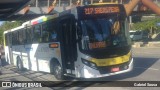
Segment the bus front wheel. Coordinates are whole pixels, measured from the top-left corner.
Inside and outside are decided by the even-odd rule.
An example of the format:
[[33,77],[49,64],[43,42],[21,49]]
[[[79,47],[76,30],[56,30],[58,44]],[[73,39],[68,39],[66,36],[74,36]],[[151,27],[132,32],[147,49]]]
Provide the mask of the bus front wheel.
[[62,68],[60,64],[57,62],[55,61],[51,63],[51,73],[54,74],[55,78],[59,80],[64,80],[65,79],[63,73]]

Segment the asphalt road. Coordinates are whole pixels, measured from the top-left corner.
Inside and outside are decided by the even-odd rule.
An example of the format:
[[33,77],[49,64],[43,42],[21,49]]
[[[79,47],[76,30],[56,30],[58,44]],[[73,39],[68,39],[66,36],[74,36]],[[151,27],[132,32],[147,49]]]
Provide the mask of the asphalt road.
[[[78,82],[79,86],[84,86],[82,87],[61,87],[54,87],[36,88],[25,88],[28,89],[40,89],[44,90],[63,89],[82,90],[80,89],[86,90],[107,90],[105,89],[112,90],[160,90],[160,88],[158,87],[149,87],[151,88],[145,87],[110,87],[114,84],[111,83],[113,83],[117,84],[117,81],[125,81],[119,83],[123,85],[122,86],[127,83],[130,83],[130,81],[136,81],[137,83],[140,81],[147,81],[145,82],[154,81],[158,81],[159,85],[160,83],[160,48],[133,48],[132,51],[133,51],[134,63],[134,67],[132,71],[127,73],[118,75],[112,76],[96,79],[89,79],[86,81],[96,81],[96,83],[90,83]],[[25,71],[23,72],[17,71],[16,67],[15,67],[8,65],[4,67],[3,67],[1,71],[2,71],[2,75],[0,75],[0,81],[56,81],[56,80],[53,75],[47,73],[30,71]],[[72,82],[73,86],[75,86],[78,84],[73,84],[77,82]],[[2,88],[6,90],[12,89],[10,88]],[[18,90],[22,90],[22,88],[15,88]],[[106,82],[107,81],[113,81],[111,82]],[[101,81],[105,81],[105,82],[101,82]],[[68,83],[66,84],[71,84],[69,83]],[[63,84],[64,86],[64,83]]]

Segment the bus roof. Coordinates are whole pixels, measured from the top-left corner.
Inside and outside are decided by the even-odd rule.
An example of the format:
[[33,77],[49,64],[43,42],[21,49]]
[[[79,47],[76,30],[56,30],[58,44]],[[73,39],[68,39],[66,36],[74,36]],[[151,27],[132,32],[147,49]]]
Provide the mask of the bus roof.
[[4,31],[3,34],[7,34],[6,33],[18,30],[24,28],[24,26],[20,26],[9,30]]
[[51,16],[47,16],[43,15],[45,16],[41,16],[26,22],[21,25],[25,26],[28,25],[26,26],[35,25],[39,23],[45,22],[56,17],[58,17],[59,14],[55,14]]
[[14,31],[24,28],[23,26],[19,26],[19,27],[14,28],[9,31]]

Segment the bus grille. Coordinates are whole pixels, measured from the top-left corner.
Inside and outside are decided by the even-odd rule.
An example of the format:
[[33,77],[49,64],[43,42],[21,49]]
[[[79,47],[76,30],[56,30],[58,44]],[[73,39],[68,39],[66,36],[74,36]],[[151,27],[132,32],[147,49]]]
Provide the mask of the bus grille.
[[[98,69],[101,75],[102,74],[112,73],[111,70],[113,67],[119,67],[119,71],[120,71],[128,69],[129,62],[128,62],[121,64],[117,65],[109,66],[98,67]],[[125,68],[126,67],[128,68]]]

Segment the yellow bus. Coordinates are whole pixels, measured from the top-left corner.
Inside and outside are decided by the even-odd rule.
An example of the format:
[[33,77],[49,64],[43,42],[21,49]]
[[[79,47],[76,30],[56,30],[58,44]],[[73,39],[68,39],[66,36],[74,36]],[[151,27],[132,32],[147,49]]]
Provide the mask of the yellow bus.
[[131,41],[129,37],[128,22],[125,10],[123,5],[119,4],[103,4],[101,5],[94,5],[78,6],[53,16],[42,16],[24,23],[18,27],[4,32],[5,44],[4,42],[5,49],[5,53],[6,61],[10,64],[16,65],[18,69],[21,70],[24,68],[35,71],[42,71],[54,74],[55,77],[60,80],[67,76],[72,76],[78,78],[96,78],[119,74],[123,73],[128,72],[133,69],[133,60],[131,50]]

